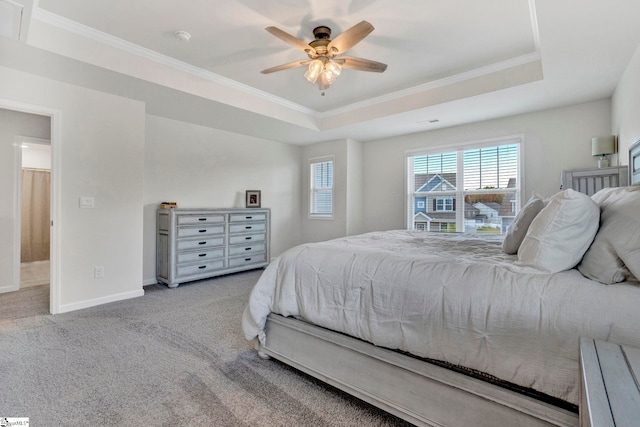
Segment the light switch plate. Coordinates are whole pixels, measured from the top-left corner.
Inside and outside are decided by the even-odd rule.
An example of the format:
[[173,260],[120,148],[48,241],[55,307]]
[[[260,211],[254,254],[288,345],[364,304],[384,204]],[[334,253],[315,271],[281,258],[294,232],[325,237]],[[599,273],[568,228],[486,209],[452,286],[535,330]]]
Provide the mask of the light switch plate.
[[94,198],[89,196],[82,196],[84,197],[80,197],[79,205],[80,207],[85,209],[90,208],[94,208]]

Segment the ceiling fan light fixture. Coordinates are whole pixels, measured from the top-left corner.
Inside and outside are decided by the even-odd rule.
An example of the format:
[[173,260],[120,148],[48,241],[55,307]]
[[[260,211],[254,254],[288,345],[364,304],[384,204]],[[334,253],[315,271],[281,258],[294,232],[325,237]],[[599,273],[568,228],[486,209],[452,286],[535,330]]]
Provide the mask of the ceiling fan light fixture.
[[352,57],[338,57],[365,38],[375,28],[366,21],[362,21],[331,40],[331,28],[324,26],[316,27],[313,31],[315,39],[308,43],[276,27],[267,27],[266,30],[283,41],[303,51],[307,54],[309,61],[296,61],[269,68],[260,72],[266,74],[306,65],[307,69],[303,76],[310,82],[317,84],[323,96],[330,86],[341,73],[342,68],[381,73],[386,70],[388,65],[367,59]]
[[323,62],[319,59],[315,59],[310,62],[307,70],[304,75],[304,76],[309,82],[314,83],[316,82],[319,76],[323,70],[324,66]]
[[332,60],[330,60],[325,64],[324,71],[324,72],[328,74],[333,79],[334,79],[341,74],[342,69],[341,65],[337,62]]

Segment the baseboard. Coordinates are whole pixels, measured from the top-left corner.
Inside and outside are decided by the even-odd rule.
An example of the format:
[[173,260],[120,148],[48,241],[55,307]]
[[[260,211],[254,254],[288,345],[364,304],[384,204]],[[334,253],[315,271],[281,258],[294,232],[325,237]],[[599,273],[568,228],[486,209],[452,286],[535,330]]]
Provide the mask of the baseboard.
[[158,282],[156,278],[152,278],[150,279],[143,279],[143,286],[153,285],[158,284]]
[[139,290],[117,294],[111,295],[104,297],[88,300],[81,301],[69,304],[61,305],[59,309],[58,313],[63,313],[100,305],[132,298],[139,297],[144,295],[144,289],[139,289]]
[[0,293],[10,292],[19,290],[20,288],[13,285],[8,285],[10,286],[4,286],[0,287]]

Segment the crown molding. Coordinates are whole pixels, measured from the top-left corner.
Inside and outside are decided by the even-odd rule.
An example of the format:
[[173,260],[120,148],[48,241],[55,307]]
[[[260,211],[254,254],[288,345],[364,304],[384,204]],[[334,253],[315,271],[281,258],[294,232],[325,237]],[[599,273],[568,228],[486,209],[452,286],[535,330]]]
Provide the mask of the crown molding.
[[383,95],[335,109],[318,113],[317,118],[324,119],[337,115],[343,114],[357,109],[369,107],[386,102],[393,101],[405,97],[414,95],[431,90],[447,86],[475,78],[484,76],[518,66],[541,60],[541,55],[538,51],[523,55],[453,75],[408,88]]
[[95,29],[85,25],[37,7],[33,11],[32,17],[42,22],[106,45],[181,71],[243,92],[266,100],[307,115],[316,116],[317,111],[285,99],[206,70],[162,54]]

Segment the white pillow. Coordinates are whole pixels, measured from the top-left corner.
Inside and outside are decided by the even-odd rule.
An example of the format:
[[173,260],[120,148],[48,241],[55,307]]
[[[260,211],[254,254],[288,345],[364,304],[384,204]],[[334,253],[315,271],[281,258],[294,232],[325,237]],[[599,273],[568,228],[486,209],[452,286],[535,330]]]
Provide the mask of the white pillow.
[[534,267],[549,272],[557,272],[571,269],[578,264],[591,244],[598,229],[599,224],[600,210],[597,204],[588,196],[571,189],[567,189],[552,196],[547,205],[533,220],[518,251],[518,264]]
[[608,284],[622,282],[633,276],[640,279],[640,186],[606,188],[593,195],[592,199],[600,205],[601,215],[600,228],[592,245],[587,252],[578,268],[583,275],[594,280]]
[[525,236],[532,221],[544,207],[545,204],[541,197],[534,193],[525,205],[518,213],[515,218],[513,223],[509,227],[503,241],[503,251],[508,254],[516,254]]

